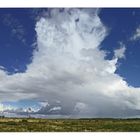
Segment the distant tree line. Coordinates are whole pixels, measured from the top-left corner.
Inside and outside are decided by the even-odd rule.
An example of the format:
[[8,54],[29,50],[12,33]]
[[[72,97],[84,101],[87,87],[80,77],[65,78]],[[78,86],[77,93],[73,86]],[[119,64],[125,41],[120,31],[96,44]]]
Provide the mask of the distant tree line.
[[1,116],[0,117],[1,118],[5,118],[5,116],[3,115]]

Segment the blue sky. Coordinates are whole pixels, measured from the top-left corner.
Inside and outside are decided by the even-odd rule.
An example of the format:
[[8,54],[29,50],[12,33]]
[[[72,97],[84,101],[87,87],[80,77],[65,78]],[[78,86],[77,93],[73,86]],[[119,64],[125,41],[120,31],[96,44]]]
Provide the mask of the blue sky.
[[[104,88],[104,84],[109,85],[112,80],[116,80],[116,84],[110,93],[118,96],[117,91],[120,95],[123,89],[127,89],[126,92],[131,92],[131,87],[137,95],[140,85],[140,36],[140,9],[130,8],[104,8],[99,10],[91,9],[89,12],[79,9],[83,12],[78,12],[73,10],[45,9],[46,8],[39,9],[17,8],[19,9],[11,8],[0,8],[0,63],[1,71],[5,73],[4,79],[7,83],[3,83],[0,93],[2,98],[1,103],[5,106],[11,106],[14,108],[26,108],[31,107],[36,108],[43,107],[39,112],[43,113],[47,110],[46,114],[52,111],[60,110],[62,111],[53,113],[64,115],[69,114],[67,111],[72,112],[78,111],[79,114],[81,109],[90,111],[92,103],[96,97],[102,104],[100,105],[95,101],[95,106],[97,105],[93,112],[97,112],[98,106],[102,107],[102,105],[109,107],[106,101],[109,101],[111,105],[115,98],[116,103],[119,98],[114,97],[111,101],[109,98],[102,99],[106,96],[104,91],[98,90]],[[92,70],[93,79],[99,83],[95,87],[95,89],[84,87],[90,80],[88,76],[90,73],[89,71],[86,75],[83,71],[79,72],[79,66],[85,70],[88,66],[88,70]],[[83,56],[88,56],[90,60],[86,66],[82,61],[86,61],[86,58],[81,61],[81,57],[78,53],[83,50]],[[136,98],[134,97],[129,97],[124,94],[125,99],[120,103],[128,102],[137,104],[137,101],[130,101]],[[80,89],[77,83],[81,83],[84,82],[83,91],[88,92],[87,95],[80,95]],[[126,110],[130,107],[130,109],[139,110],[139,105],[131,108],[134,105],[125,106]],[[89,42],[89,48],[80,48],[85,42]],[[70,19],[75,18],[75,22],[76,30],[70,20]],[[73,85],[76,89],[74,95],[71,90]],[[94,80],[91,80],[91,87],[94,87]],[[87,32],[91,27],[93,24],[92,32]],[[124,52],[121,51],[122,43],[124,46]],[[119,51],[120,54],[115,55],[115,50]],[[90,58],[90,53],[93,53],[93,59]],[[105,73],[108,73],[106,78],[106,74],[102,76],[97,76]],[[120,87],[117,89],[118,84],[117,80],[119,80]],[[49,45],[55,47],[50,50]],[[59,52],[66,51],[65,55]],[[85,76],[82,80],[80,74]],[[96,49],[92,51],[94,44]],[[75,46],[72,50],[69,46]],[[99,114],[108,115],[105,113],[99,113]],[[88,99],[93,97],[93,101]],[[89,114],[90,118],[94,114]],[[92,17],[90,14],[97,15]],[[96,95],[98,92],[101,96]],[[96,24],[96,20],[100,20]],[[74,37],[70,37],[72,33]],[[95,96],[90,94],[93,92]],[[72,25],[69,28],[69,23]],[[85,39],[82,40],[82,35]],[[61,25],[65,22],[64,26]],[[57,47],[63,47],[60,49]],[[109,82],[103,82],[107,80]],[[81,36],[78,37],[79,33]],[[121,114],[122,109],[119,113]]]
[[[134,33],[137,27],[139,26],[140,20],[139,15],[140,17],[140,9],[128,8],[124,8],[120,9],[116,8],[111,8],[113,9],[102,9],[100,15],[101,18],[103,22],[106,26],[110,28],[110,33],[107,38],[103,41],[102,45],[103,49],[108,50],[112,52],[113,49],[118,47],[118,43],[121,41],[125,43],[127,48],[126,53],[126,59],[124,60],[120,60],[121,65],[120,66],[118,70],[116,72],[125,78],[129,84],[134,86],[136,87],[140,86],[140,77],[139,73],[140,69],[140,56],[139,54],[140,50],[139,45],[140,47],[140,40],[134,41],[136,42],[130,41],[130,38]],[[112,53],[109,55],[112,56]]]
[[0,32],[1,30],[0,39],[0,63],[2,67],[3,65],[10,74],[15,72],[15,68],[16,69],[21,72],[24,72],[28,63],[30,63],[33,49],[34,49],[32,45],[35,39],[35,34],[34,27],[35,25],[34,20],[31,16],[31,9],[0,9]]

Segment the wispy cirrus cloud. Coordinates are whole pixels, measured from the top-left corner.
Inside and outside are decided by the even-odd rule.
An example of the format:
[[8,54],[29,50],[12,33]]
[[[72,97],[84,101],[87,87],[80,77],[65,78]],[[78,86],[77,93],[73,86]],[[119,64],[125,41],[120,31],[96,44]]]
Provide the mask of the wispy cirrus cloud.
[[137,27],[135,32],[134,33],[130,38],[131,41],[135,41],[140,39],[140,26],[138,27]]
[[114,51],[114,55],[115,57],[120,59],[121,58],[125,58],[125,53],[126,49],[125,45],[121,42],[119,44],[121,45],[118,47],[121,47],[115,50]]
[[11,37],[15,37],[20,41],[25,44],[26,44],[26,36],[25,38],[26,34],[26,33],[25,29],[23,25],[18,19],[13,16],[11,15],[13,14],[3,14],[2,16],[1,14],[3,24],[8,28],[10,29],[10,31]]

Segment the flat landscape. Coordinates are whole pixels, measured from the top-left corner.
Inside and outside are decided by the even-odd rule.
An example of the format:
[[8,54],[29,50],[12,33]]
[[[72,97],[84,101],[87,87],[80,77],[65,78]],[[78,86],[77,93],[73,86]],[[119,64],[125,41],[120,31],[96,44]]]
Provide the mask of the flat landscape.
[[26,118],[1,118],[0,121],[0,131],[3,132],[140,132],[140,119],[44,119]]

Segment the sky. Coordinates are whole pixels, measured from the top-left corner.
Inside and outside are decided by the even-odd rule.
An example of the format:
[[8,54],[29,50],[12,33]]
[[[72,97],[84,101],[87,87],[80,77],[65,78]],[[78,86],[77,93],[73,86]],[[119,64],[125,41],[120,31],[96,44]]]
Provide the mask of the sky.
[[59,9],[39,8],[1,8],[0,11],[0,115],[4,115],[10,117],[28,117],[29,114],[34,117],[40,117],[61,118],[65,117],[70,118],[77,118],[88,117],[92,118],[99,117],[126,117],[140,117],[140,77],[139,73],[140,69],[140,47],[139,49],[140,41],[140,8],[106,8],[100,9],[89,8],[83,9],[63,8]]

